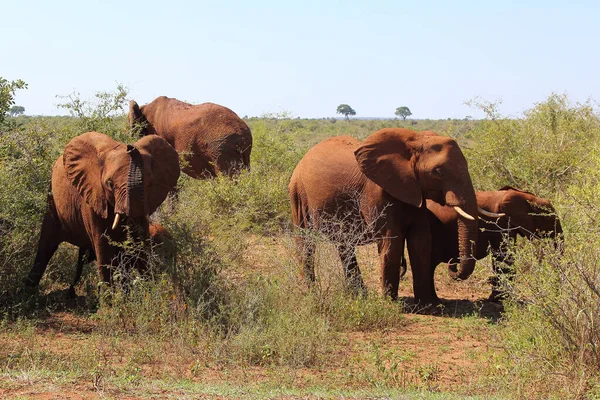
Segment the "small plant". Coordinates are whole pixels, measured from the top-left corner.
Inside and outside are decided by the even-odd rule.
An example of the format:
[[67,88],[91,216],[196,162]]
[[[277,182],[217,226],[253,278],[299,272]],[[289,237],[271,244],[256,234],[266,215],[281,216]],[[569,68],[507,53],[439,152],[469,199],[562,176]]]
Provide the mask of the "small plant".
[[97,92],[94,96],[94,101],[82,100],[80,93],[74,92],[68,95],[56,96],[65,102],[59,103],[58,107],[68,110],[72,117],[76,118],[76,125],[82,133],[90,131],[97,131],[108,135],[121,142],[129,142],[133,139],[129,131],[125,126],[123,118],[115,118],[122,116],[124,113],[128,93],[128,89],[119,83],[114,92],[108,91]]

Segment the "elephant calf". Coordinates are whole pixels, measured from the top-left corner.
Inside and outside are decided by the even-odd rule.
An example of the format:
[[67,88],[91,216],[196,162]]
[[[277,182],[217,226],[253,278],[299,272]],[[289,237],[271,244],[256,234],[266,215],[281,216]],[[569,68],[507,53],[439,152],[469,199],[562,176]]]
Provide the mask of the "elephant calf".
[[[509,242],[515,242],[517,235],[532,240],[546,237],[554,239],[557,247],[561,245],[562,228],[553,206],[548,200],[509,186],[506,186],[497,191],[485,191],[476,193],[477,201],[480,212],[480,229],[477,236],[476,259],[483,259],[491,251],[493,258],[494,277],[492,279],[492,292],[488,300],[497,301],[501,298],[498,274],[510,274],[511,269],[505,266],[512,266],[513,260],[508,253],[506,247],[508,238]],[[451,264],[456,262],[459,258],[457,230],[457,222],[458,214],[450,207],[441,205],[431,200],[427,200],[427,205],[433,242],[431,259],[432,269],[442,262]],[[482,213],[499,213],[496,215],[489,216]]]

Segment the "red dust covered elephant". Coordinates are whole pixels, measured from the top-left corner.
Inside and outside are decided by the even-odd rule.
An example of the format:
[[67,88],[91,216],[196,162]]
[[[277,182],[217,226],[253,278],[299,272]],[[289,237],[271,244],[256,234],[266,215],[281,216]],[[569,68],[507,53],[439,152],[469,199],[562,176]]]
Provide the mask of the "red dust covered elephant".
[[130,101],[129,121],[132,126],[139,126],[141,130],[141,135],[157,135],[165,139],[183,158],[182,171],[194,178],[202,178],[213,177],[219,174],[234,175],[242,169],[249,169],[252,146],[252,136],[248,125],[231,110],[223,106],[212,103],[206,103],[194,105],[164,96],[160,96],[148,104],[140,107],[134,100]]
[[[454,207],[460,214],[457,230],[461,260],[459,266],[453,265],[450,274],[456,279],[467,279],[475,268],[474,245],[477,235],[477,203],[465,158],[455,140],[429,132],[416,132],[406,129],[382,129],[372,134],[362,142],[347,136],[334,137],[318,144],[308,151],[293,172],[289,186],[293,224],[302,229],[315,229],[323,233],[337,245],[348,283],[356,290],[365,290],[355,254],[355,246],[377,241],[382,273],[382,291],[393,298],[397,298],[404,245],[406,239],[413,275],[414,299],[425,304],[439,302],[434,286],[433,269],[430,263],[432,240],[425,198]],[[299,234],[298,243],[306,279],[310,282],[315,280],[313,256],[315,243]]]
[[[52,171],[51,192],[48,198],[48,209],[44,217],[36,256],[33,267],[23,283],[29,286],[38,286],[49,261],[61,242],[68,242],[84,249],[92,249],[96,257],[101,280],[110,284],[114,268],[121,260],[122,248],[115,244],[122,243],[130,236],[136,241],[146,242],[150,237],[150,229],[148,216],[156,210],[175,187],[180,174],[179,161],[176,151],[163,139],[157,136],[150,136],[142,138],[132,145],[121,143],[102,133],[88,132],[72,139],[55,163]],[[141,270],[145,267],[145,261],[142,257],[129,257],[129,263]]]

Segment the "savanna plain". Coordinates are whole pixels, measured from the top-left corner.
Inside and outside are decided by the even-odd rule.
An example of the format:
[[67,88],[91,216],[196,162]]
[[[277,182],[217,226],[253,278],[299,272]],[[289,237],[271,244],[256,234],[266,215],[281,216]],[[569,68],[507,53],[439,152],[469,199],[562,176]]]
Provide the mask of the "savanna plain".
[[[499,114],[495,103],[472,102],[488,116],[480,120],[370,120],[300,119],[285,113],[245,119],[254,135],[250,169],[234,179],[195,180],[181,174],[176,195],[169,197],[152,218],[170,230],[176,249],[157,248],[150,256],[150,276],[135,278],[126,292],[118,285],[100,290],[94,264],[86,266],[74,300],[66,293],[75,271],[77,248],[63,243],[51,262],[38,290],[25,290],[22,283],[34,260],[53,164],[71,138],[87,131],[103,132],[122,142],[135,142],[125,117],[127,91],[121,87],[86,101],[75,94],[61,99],[71,117],[7,117],[0,129],[0,216],[11,224],[0,232],[0,398],[72,398],[397,398],[450,399],[457,398],[600,398],[600,230],[597,213],[600,209],[600,117],[593,102],[580,104],[555,94],[510,119]],[[457,139],[467,159],[475,190],[496,190],[508,184],[549,199],[556,208],[564,230],[564,253],[560,255],[550,243],[520,240],[512,249],[516,280],[504,282],[505,302],[489,303],[491,258],[479,260],[474,274],[467,281],[453,281],[442,264],[436,270],[435,283],[443,305],[427,312],[411,306],[412,280],[409,271],[400,284],[400,299],[394,302],[382,296],[376,246],[360,247],[358,258],[369,294],[356,297],[345,291],[342,267],[334,246],[317,236],[316,285],[310,290],[301,278],[301,265],[296,261],[287,187],[293,169],[309,148],[329,136],[348,135],[361,139],[384,127],[406,127],[417,131],[430,130]]]

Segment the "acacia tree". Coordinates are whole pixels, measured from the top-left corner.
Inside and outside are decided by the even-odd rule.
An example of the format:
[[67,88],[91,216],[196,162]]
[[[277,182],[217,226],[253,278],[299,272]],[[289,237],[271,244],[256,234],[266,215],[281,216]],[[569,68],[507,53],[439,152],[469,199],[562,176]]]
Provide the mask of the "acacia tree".
[[412,114],[409,108],[405,106],[401,106],[396,109],[395,114],[397,116],[403,118],[403,120],[406,120],[407,117],[412,115]]
[[353,116],[357,114],[356,113],[354,109],[347,104],[340,104],[337,108],[336,112],[337,114],[341,114],[345,116],[346,120],[349,120],[349,116]]
[[13,106],[8,110],[8,114],[13,117],[18,116],[24,114],[25,110],[25,108],[21,106]]

